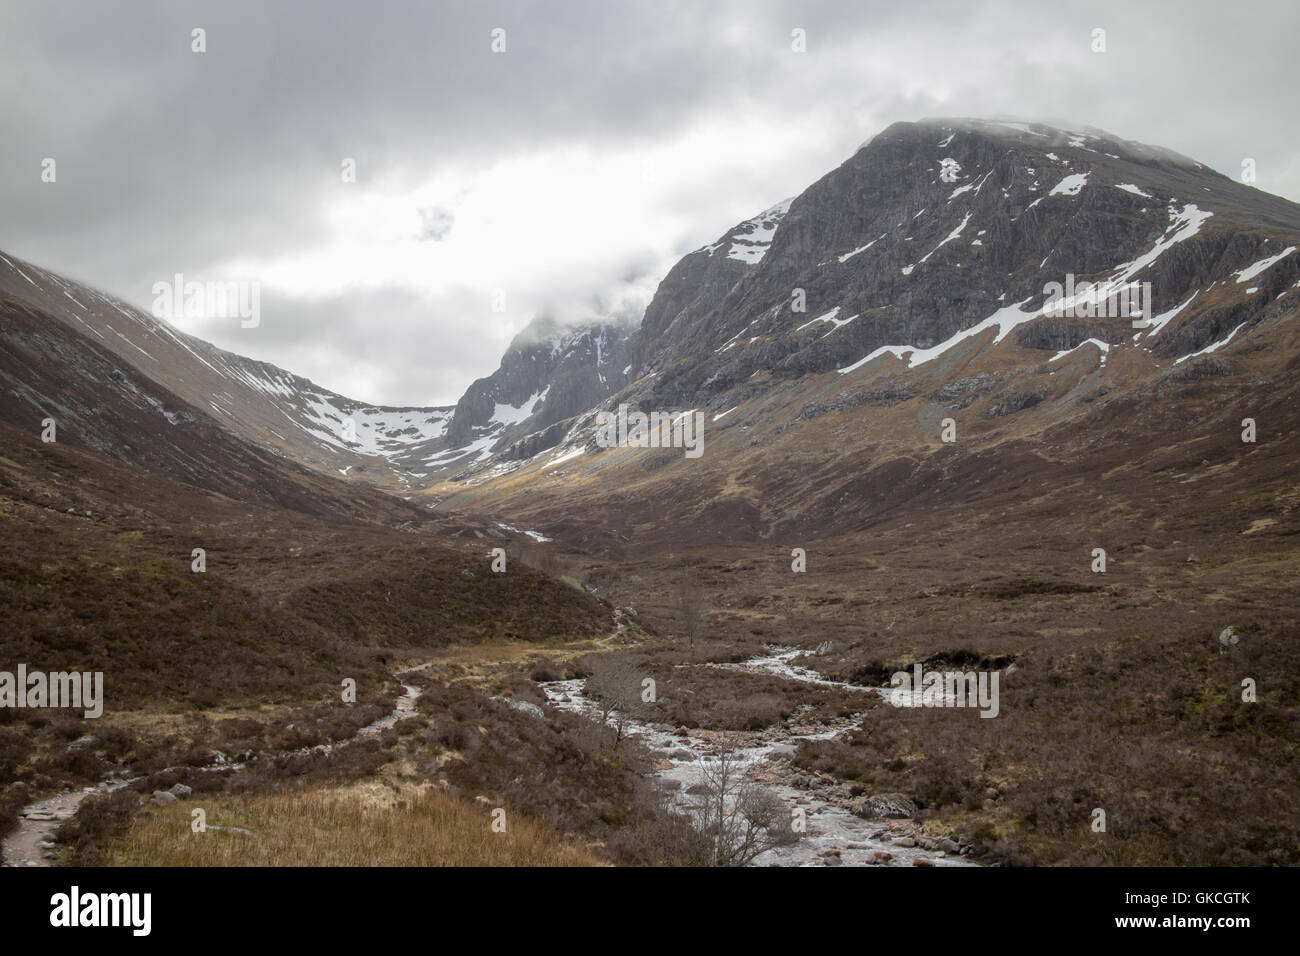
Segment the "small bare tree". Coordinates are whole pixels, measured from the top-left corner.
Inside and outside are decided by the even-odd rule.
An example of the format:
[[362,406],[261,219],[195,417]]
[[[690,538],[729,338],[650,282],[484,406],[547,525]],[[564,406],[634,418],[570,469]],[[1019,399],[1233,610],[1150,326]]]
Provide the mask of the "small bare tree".
[[700,762],[703,790],[690,811],[696,827],[711,844],[712,865],[738,867],[746,865],[763,852],[795,842],[800,836],[793,828],[791,814],[774,794],[754,781],[746,772],[742,762],[730,748],[720,752],[715,760]]
[[613,729],[613,748],[616,752],[624,736],[626,721],[641,709],[642,676],[627,658],[616,652],[601,654],[593,658],[591,665],[591,673],[585,684],[586,695],[598,705],[602,725]]
[[696,641],[703,630],[707,615],[703,593],[689,571],[684,573],[679,585],[677,607],[683,633],[687,638],[691,661],[694,662]]

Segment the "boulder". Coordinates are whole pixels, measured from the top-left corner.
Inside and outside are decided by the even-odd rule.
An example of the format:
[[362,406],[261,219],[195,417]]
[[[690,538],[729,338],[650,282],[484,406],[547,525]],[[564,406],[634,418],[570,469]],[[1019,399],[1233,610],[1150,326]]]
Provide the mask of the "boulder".
[[918,812],[918,808],[912,800],[902,793],[883,793],[866,796],[851,804],[851,810],[855,815],[867,819],[881,818],[888,819],[910,819]]
[[1219,634],[1219,643],[1221,648],[1221,652],[1225,652],[1235,645],[1239,643],[1239,636],[1234,631],[1232,627],[1227,627]]

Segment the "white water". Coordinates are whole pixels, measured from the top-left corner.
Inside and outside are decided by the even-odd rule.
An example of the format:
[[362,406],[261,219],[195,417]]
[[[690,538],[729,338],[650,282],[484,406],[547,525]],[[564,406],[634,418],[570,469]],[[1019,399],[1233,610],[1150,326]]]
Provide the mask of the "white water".
[[[843,865],[863,865],[876,850],[894,855],[888,865],[912,865],[915,859],[926,858],[938,866],[974,865],[959,856],[945,856],[943,852],[897,846],[887,836],[874,840],[871,835],[885,829],[911,834],[911,827],[896,821],[866,820],[853,815],[846,807],[813,791],[791,787],[773,778],[773,764],[792,752],[799,742],[830,739],[858,726],[858,718],[839,718],[826,723],[805,724],[798,712],[782,725],[759,732],[718,733],[693,729],[685,736],[676,736],[671,729],[625,720],[625,733],[646,745],[667,766],[655,772],[663,782],[675,781],[680,785],[672,794],[674,808],[685,813],[695,798],[686,791],[704,780],[703,767],[717,762],[717,753],[730,747],[741,773],[751,777],[790,808],[803,807],[807,831],[796,844],[767,851],[755,859],[753,865],[827,865],[826,851],[838,851]],[[107,780],[93,787],[48,796],[23,808],[18,829],[4,840],[4,866],[50,866],[42,848],[60,824],[73,816],[86,796],[111,792],[131,784],[134,780]],[[704,666],[770,674],[786,679],[863,693],[883,693],[887,690],[828,680],[810,669],[793,663],[804,650],[775,650],[736,664],[713,664]],[[403,685],[405,693],[397,700],[393,711],[364,727],[347,740],[286,752],[290,754],[326,753],[364,737],[378,734],[414,713],[420,690],[412,685]],[[583,679],[541,684],[551,704],[561,709],[599,719],[599,710],[583,693]],[[246,764],[230,763],[194,769],[217,772],[241,770]],[[426,663],[400,672],[398,676],[428,668]]]
[[[865,865],[872,854],[880,850],[894,855],[888,865],[911,866],[916,858],[924,858],[939,866],[975,865],[963,858],[920,848],[899,847],[886,836],[876,839],[871,835],[887,829],[911,833],[911,826],[899,826],[897,821],[860,819],[832,798],[820,797],[817,790],[801,790],[776,780],[774,763],[793,753],[799,742],[831,739],[858,726],[858,718],[843,718],[824,723],[804,724],[798,712],[782,725],[757,732],[713,732],[693,728],[681,737],[668,727],[623,719],[624,734],[646,746],[660,760],[656,774],[662,782],[681,785],[671,792],[673,808],[687,814],[696,797],[686,791],[704,781],[704,767],[716,763],[719,751],[731,747],[741,774],[752,779],[791,809],[803,807],[807,830],[796,844],[769,850],[757,857],[751,865],[827,865],[826,851],[837,851],[843,865]],[[879,693],[883,690],[827,680],[811,670],[792,662],[805,651],[797,649],[767,653],[737,664],[715,664],[706,666],[770,674],[787,679],[864,693]],[[601,720],[598,706],[584,695],[584,679],[542,683],[549,702],[560,709]]]

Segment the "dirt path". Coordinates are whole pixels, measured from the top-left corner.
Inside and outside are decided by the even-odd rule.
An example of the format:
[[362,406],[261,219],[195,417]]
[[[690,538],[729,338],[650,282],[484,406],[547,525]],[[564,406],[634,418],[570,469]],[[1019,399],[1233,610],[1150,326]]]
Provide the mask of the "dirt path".
[[62,823],[72,817],[86,797],[111,792],[127,785],[128,781],[106,781],[96,786],[57,794],[29,805],[22,810],[18,828],[5,839],[3,845],[3,865],[7,867],[38,867],[51,865],[53,833]]
[[[95,786],[47,796],[24,807],[21,812],[17,829],[6,837],[0,847],[0,867],[47,867],[53,865],[52,839],[55,832],[61,824],[74,816],[81,804],[88,796],[108,793],[129,785],[139,777],[125,780],[110,779]],[[259,760],[318,752],[328,753],[361,739],[378,734],[392,727],[399,721],[414,714],[421,691],[415,686],[403,683],[404,693],[397,700],[393,711],[359,730],[351,738],[291,751],[276,752],[259,756]],[[404,668],[394,673],[397,678],[427,670],[440,662],[435,660]],[[246,766],[241,763],[231,763],[207,768],[191,768],[219,772],[237,772]],[[597,643],[606,648],[607,642],[623,632],[621,627]]]
[[[23,808],[17,829],[3,840],[3,867],[49,867],[53,860],[53,834],[61,824],[75,815],[81,804],[87,797],[111,792],[129,785],[139,777],[126,780],[107,780],[95,786],[61,793],[41,799]],[[390,728],[400,720],[413,714],[421,691],[413,686],[404,684],[404,694],[398,698],[393,711],[359,730],[351,738],[298,750],[263,755],[257,759],[273,759],[279,756],[317,752],[328,753],[368,736],[372,736]],[[231,772],[243,769],[244,764],[233,763],[209,768],[197,768],[216,772]],[[397,672],[398,677],[426,669],[431,665],[426,663]]]
[[[791,808],[802,807],[810,824],[806,836],[793,846],[769,851],[757,859],[754,865],[829,865],[877,862],[881,853],[889,857],[888,865],[911,865],[918,859],[940,866],[968,865],[969,861],[937,851],[903,845],[881,831],[890,826],[853,815],[842,803],[815,791],[805,791],[785,784],[774,771],[801,741],[834,738],[857,724],[855,716],[823,724],[803,726],[797,715],[784,724],[745,736],[738,753],[747,773]],[[53,835],[59,826],[74,815],[86,797],[111,792],[135,782],[131,780],[107,780],[93,787],[48,796],[23,808],[18,828],[3,841],[3,866],[41,867],[53,865]],[[685,813],[692,802],[687,792],[702,781],[704,764],[716,758],[722,743],[720,736],[706,731],[691,732],[686,738],[667,728],[631,722],[629,736],[637,736],[652,750],[664,754],[657,773],[674,791],[674,804]],[[871,693],[880,691],[828,680],[813,671],[793,663],[802,650],[776,650],[738,664],[704,665],[772,674],[792,680]],[[404,683],[404,694],[396,701],[394,710],[344,740],[293,751],[262,755],[258,759],[313,752],[328,752],[388,729],[415,712],[420,689]],[[582,679],[542,684],[551,705],[599,719],[597,707],[585,697]],[[398,678],[431,668],[433,661],[397,671]],[[243,763],[204,768],[216,772],[239,771]],[[598,644],[606,648],[614,634]]]

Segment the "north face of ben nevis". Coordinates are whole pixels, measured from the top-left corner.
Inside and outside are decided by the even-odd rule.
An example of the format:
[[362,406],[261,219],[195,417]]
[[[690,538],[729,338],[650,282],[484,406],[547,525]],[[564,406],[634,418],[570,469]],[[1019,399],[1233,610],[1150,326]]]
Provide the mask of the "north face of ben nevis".
[[[639,318],[597,314],[576,325],[537,315],[453,406],[372,406],[188,335],[143,308],[7,254],[0,255],[0,611],[9,657],[44,671],[105,672],[112,695],[98,730],[18,713],[0,724],[0,824],[6,863],[688,865],[1297,864],[1295,745],[1300,505],[1294,485],[1300,333],[1300,206],[1227,178],[1193,159],[1096,130],[990,119],[933,119],[889,125],[796,197],[755,196],[757,213],[675,262]],[[226,843],[185,839],[196,790],[210,820],[244,820]],[[375,842],[375,813],[393,816],[394,846]],[[520,829],[475,827],[498,809]],[[325,818],[344,820],[347,838],[321,838]],[[1267,703],[1244,697],[1271,674]]]
[[[1246,187],[1177,154],[1088,130],[1075,132],[1035,124],[937,120],[894,124],[871,139],[845,163],[775,211],[765,247],[755,252],[730,236],[687,257],[670,273],[646,314],[636,347],[636,372],[661,371],[660,395],[679,385],[685,400],[706,399],[746,380],[760,368],[783,380],[850,367],[883,347],[913,348],[912,363],[1009,306],[1021,306],[1025,316],[998,319],[1004,336],[1044,304],[1044,286],[1069,274],[1097,283],[1150,282],[1159,322],[1136,343],[1158,358],[1178,359],[1207,346],[1267,309],[1300,269],[1294,259],[1268,277],[1276,291],[1228,302],[1201,291],[1198,303],[1186,298],[1286,248],[1300,227],[1300,210],[1291,203]],[[1087,329],[1075,322],[1075,334],[1059,331],[1054,339],[1073,349]],[[1120,341],[1112,329],[1100,337]]]
[[[1094,443],[1141,441],[1212,394],[1233,394],[1236,404],[1210,403],[1216,415],[1277,402],[1277,376],[1287,367],[1300,259],[1300,206],[1240,185],[1183,156],[1100,133],[1012,122],[938,120],[891,125],[798,197],[779,204],[681,260],[665,277],[629,345],[628,385],[600,407],[706,409],[709,462],[694,467],[661,450],[605,451],[596,440],[595,414],[574,416],[551,450],[524,461],[485,461],[465,488],[448,482],[438,492],[464,504],[509,500],[536,521],[581,519],[545,506],[554,494],[578,484],[618,501],[626,484],[655,489],[684,481],[699,490],[660,521],[725,525],[730,536],[863,526],[902,502],[932,492],[927,473],[996,462],[973,455],[1012,441],[1060,436],[1051,446],[1079,469],[1097,466]],[[868,496],[857,484],[868,471],[880,479]],[[811,487],[804,464],[819,461]]]

